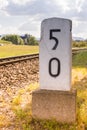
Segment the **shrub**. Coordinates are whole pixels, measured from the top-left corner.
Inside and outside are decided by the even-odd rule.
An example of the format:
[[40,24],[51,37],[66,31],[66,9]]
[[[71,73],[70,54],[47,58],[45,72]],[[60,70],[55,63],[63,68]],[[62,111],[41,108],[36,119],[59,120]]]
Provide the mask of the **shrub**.
[[87,45],[87,41],[73,41],[72,44],[73,47],[86,47]]
[[30,36],[28,40],[28,45],[38,45],[38,42],[34,36]]
[[23,40],[19,35],[15,35],[11,34],[12,35],[7,35],[3,36],[1,40],[9,41],[13,43],[14,44],[19,45],[23,45],[24,44]]

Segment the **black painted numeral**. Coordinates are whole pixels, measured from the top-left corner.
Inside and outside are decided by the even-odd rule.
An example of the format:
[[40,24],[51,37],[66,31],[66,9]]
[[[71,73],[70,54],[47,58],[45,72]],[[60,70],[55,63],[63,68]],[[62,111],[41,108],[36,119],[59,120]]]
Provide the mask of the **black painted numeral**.
[[59,41],[54,35],[53,37],[53,32],[60,32],[62,30],[58,29],[51,29],[50,32],[50,38],[49,36],[50,40],[55,40],[55,44],[53,48],[52,49],[52,50],[56,50],[56,49],[58,45]]
[[[49,74],[53,77],[57,77],[60,73],[60,63],[59,59],[55,58],[51,58],[53,59],[50,59],[49,64]],[[57,71],[54,75],[52,72],[52,62],[53,62],[56,61],[57,62],[57,66],[54,67],[57,67]]]

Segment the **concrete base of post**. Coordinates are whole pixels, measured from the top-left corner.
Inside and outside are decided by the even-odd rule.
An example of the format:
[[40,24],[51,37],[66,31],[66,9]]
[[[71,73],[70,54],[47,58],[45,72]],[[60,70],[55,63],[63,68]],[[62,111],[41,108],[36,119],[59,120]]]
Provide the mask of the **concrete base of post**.
[[76,90],[67,91],[63,91],[49,90],[42,90],[41,89],[33,91],[32,96],[32,114],[34,118],[43,119],[50,119],[50,120],[54,119],[59,122],[64,123],[74,123],[76,120],[76,97],[77,93],[76,95]]

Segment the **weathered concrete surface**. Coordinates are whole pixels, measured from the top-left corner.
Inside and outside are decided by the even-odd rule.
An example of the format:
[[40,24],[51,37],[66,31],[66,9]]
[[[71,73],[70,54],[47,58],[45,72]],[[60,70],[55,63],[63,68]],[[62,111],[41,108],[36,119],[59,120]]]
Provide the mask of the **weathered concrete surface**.
[[[72,58],[72,46],[71,37],[72,23],[71,21],[67,19],[57,18],[50,18],[43,20],[43,21],[41,25],[41,38],[40,47],[39,58],[40,64],[39,62],[40,72],[40,87],[41,89],[54,90],[70,91],[71,87],[71,76],[72,62],[71,64]],[[58,45],[55,50],[53,48],[55,45],[57,39],[58,41]]]
[[75,122],[76,118],[76,90],[67,91],[63,91],[47,90],[42,90],[38,89],[40,90],[33,91],[32,96],[32,114],[34,118],[45,119],[55,119],[59,122],[66,123],[71,123]]

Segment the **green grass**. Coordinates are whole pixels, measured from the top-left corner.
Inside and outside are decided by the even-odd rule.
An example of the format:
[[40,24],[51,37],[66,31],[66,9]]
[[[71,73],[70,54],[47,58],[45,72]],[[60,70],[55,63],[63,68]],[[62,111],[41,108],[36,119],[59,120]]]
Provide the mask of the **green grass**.
[[34,46],[20,45],[3,45],[5,46],[0,46],[0,58],[4,57],[15,56],[28,54],[37,53],[39,52],[38,46]]
[[81,52],[76,55],[73,56],[73,67],[87,67],[87,51],[83,52]]
[[73,78],[72,81],[73,79],[73,84],[72,86],[77,89],[77,121],[78,125],[76,126],[78,126],[78,130],[86,130],[87,128],[87,51],[83,52],[81,52],[73,56],[73,61],[72,59],[73,63],[72,78]]
[[[27,92],[32,93],[30,92],[39,86],[36,83],[35,85],[33,84],[28,87],[28,88],[20,90],[17,97],[14,97],[17,99],[13,99],[12,105],[14,112],[16,116],[16,119],[15,124],[17,123],[18,127],[17,125],[18,128],[21,122],[21,129],[26,130],[86,130],[87,128],[87,66],[86,62],[87,56],[87,52],[81,52],[73,57],[73,61],[72,78],[72,87],[77,89],[77,119],[75,123],[73,124],[63,124],[59,123],[54,120],[42,120],[34,119],[32,118],[31,107],[31,103],[27,105],[27,103],[22,109],[22,97],[23,99],[25,94],[25,97]],[[28,98],[27,96],[28,100],[32,97]],[[19,97],[21,98],[18,98]]]
[[[52,120],[43,120],[33,119],[32,114],[31,108],[32,102],[32,91],[38,88],[39,84],[37,83],[31,84],[28,86],[24,86],[24,88],[19,88],[21,89],[17,91],[17,95],[14,97],[12,97],[12,100],[10,106],[11,110],[13,111],[15,116],[14,118],[14,122],[12,121],[14,124],[14,128],[18,130],[87,130],[87,50],[86,52],[82,52],[73,56],[73,60],[72,75],[72,87],[77,89],[77,119],[75,123],[73,124],[63,124],[56,122],[58,121]],[[3,126],[3,125],[10,126],[11,124],[12,123],[8,120],[5,119],[7,119],[4,114],[0,118],[0,125]],[[9,88],[8,91],[10,95],[12,95],[11,88]],[[30,48],[32,48],[31,46]]]
[[0,44],[6,45],[11,44],[12,44],[12,42],[3,40],[0,40]]
[[[15,119],[15,121],[14,121],[17,128],[19,128],[19,127],[24,130],[76,130],[76,123],[74,124],[68,124],[64,123],[66,124],[59,123],[55,120],[44,120],[34,119],[32,118],[31,103],[31,99],[32,97],[31,92],[37,88],[38,88],[39,84],[37,83],[33,83],[35,84],[31,84],[24,89],[25,88],[20,89],[17,96],[13,99],[11,108],[14,112],[16,116]],[[27,99],[28,101],[28,102],[26,101]],[[20,125],[21,123],[21,127]]]

